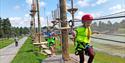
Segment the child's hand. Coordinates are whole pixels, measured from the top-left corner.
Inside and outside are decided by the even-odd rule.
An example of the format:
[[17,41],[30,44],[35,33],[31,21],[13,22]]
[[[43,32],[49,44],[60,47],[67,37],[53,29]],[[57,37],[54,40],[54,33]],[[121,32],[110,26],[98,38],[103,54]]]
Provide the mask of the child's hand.
[[98,32],[93,32],[93,34],[101,34]]
[[98,32],[96,32],[96,34],[101,34]]

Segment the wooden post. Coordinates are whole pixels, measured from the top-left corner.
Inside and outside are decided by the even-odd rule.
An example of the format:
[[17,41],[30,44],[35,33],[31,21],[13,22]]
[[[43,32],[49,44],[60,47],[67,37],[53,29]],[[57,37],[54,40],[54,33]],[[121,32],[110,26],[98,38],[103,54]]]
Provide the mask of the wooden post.
[[[63,29],[61,30],[62,38],[62,56],[64,61],[68,61],[70,58],[69,59],[68,46],[68,30],[67,29]],[[59,0],[60,4],[60,17],[61,21],[64,21],[62,22],[61,23],[61,27],[67,27],[67,25],[66,18],[67,20],[66,11],[66,0]]]
[[[41,40],[41,27],[40,18],[39,5],[39,0],[35,0],[37,1],[37,12],[38,24],[38,36],[37,34],[38,38],[38,41],[40,44]],[[41,50],[41,46],[39,44],[39,53]]]
[[37,0],[37,11],[38,23],[38,40],[39,44],[41,40],[41,27],[40,18],[39,5],[39,0]]
[[30,23],[31,27],[31,31],[32,41],[34,36],[33,33],[34,35],[33,23],[33,15],[31,14],[30,13],[31,17],[31,22]]
[[32,35],[32,39],[34,43],[35,33],[35,20],[36,8],[36,2],[33,0],[32,0],[31,11],[30,10],[31,14],[30,13],[31,17],[31,23]]

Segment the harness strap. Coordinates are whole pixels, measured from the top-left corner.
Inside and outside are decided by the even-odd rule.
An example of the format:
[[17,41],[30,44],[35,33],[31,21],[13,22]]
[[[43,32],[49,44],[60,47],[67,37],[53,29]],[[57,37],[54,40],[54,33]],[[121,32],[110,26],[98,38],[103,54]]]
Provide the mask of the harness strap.
[[[82,52],[86,49],[86,45],[88,45],[88,43],[84,44],[86,43],[81,42],[77,42],[78,44],[76,45],[75,52],[76,56],[77,55],[81,52]],[[83,47],[80,47],[81,44]]]

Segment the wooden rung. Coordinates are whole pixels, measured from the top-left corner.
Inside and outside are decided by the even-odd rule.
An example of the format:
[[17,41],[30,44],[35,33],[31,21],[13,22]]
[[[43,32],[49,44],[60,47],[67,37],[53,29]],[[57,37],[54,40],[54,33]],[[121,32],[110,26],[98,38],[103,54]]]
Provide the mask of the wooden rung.
[[42,51],[49,55],[51,55],[53,53],[49,50],[44,50]]
[[49,42],[45,41],[47,42],[42,42],[38,43],[37,41],[37,43],[33,43],[34,45],[38,45],[47,44]]
[[40,46],[44,49],[45,49],[49,48],[45,45],[42,45]]
[[69,29],[71,27],[62,27],[59,29]]

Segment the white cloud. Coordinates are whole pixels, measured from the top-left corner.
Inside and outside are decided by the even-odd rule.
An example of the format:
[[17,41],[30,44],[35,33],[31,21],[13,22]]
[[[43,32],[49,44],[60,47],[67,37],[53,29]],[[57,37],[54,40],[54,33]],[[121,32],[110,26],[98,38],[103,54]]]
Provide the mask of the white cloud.
[[45,7],[46,3],[42,1],[40,3],[40,7]]
[[96,0],[96,2],[91,4],[91,6],[92,6],[100,5],[105,3],[109,0]]
[[81,7],[87,7],[94,6],[106,3],[108,1],[106,0],[97,0],[94,2],[89,1],[85,0],[78,0],[77,5]]
[[12,25],[12,26],[19,27],[23,27],[28,26],[28,28],[30,24],[28,23],[30,23],[29,20],[30,19],[18,17],[11,17],[9,18]]
[[26,0],[26,3],[31,6],[32,2],[32,0]]
[[71,7],[71,6],[68,2],[66,5],[66,9],[72,8]]
[[117,13],[118,12],[125,11],[125,10],[124,6],[123,8],[122,5],[118,4],[114,6],[113,6],[110,8],[108,9],[113,13]]
[[76,19],[81,19],[81,17],[86,13],[82,11],[78,11],[78,14],[76,15]]
[[19,5],[15,5],[17,6],[14,6],[14,10],[20,10],[20,6]]
[[107,0],[97,0],[96,4],[98,4],[99,5],[107,2]]
[[[46,26],[47,26],[47,21],[44,17],[40,17],[40,21],[41,27]],[[38,26],[38,19],[36,15],[35,20],[35,24],[37,28]],[[49,22],[49,26],[52,26],[52,24],[50,20]]]
[[[12,26],[19,27],[30,27],[30,23],[31,19],[30,17],[26,18],[28,17],[23,18],[21,17],[11,17],[9,18],[12,25]],[[47,21],[44,19],[46,18],[40,17],[41,26],[46,26],[47,25]],[[35,24],[37,28],[38,26],[37,16],[35,19]],[[49,24],[52,25],[50,21],[49,20]]]
[[29,14],[25,14],[25,17],[30,17],[30,15]]
[[83,0],[79,0],[77,3],[78,6],[83,7],[90,6],[90,3],[87,2]]
[[100,17],[101,16],[101,12],[97,12],[87,13],[82,11],[78,11],[76,17],[76,19],[81,19],[82,16],[86,14],[90,14],[95,18]]
[[[39,0],[40,7],[45,7],[46,3],[42,1]],[[31,8],[32,1],[33,0],[26,0],[26,2]],[[35,0],[34,0],[35,2],[37,1]]]

